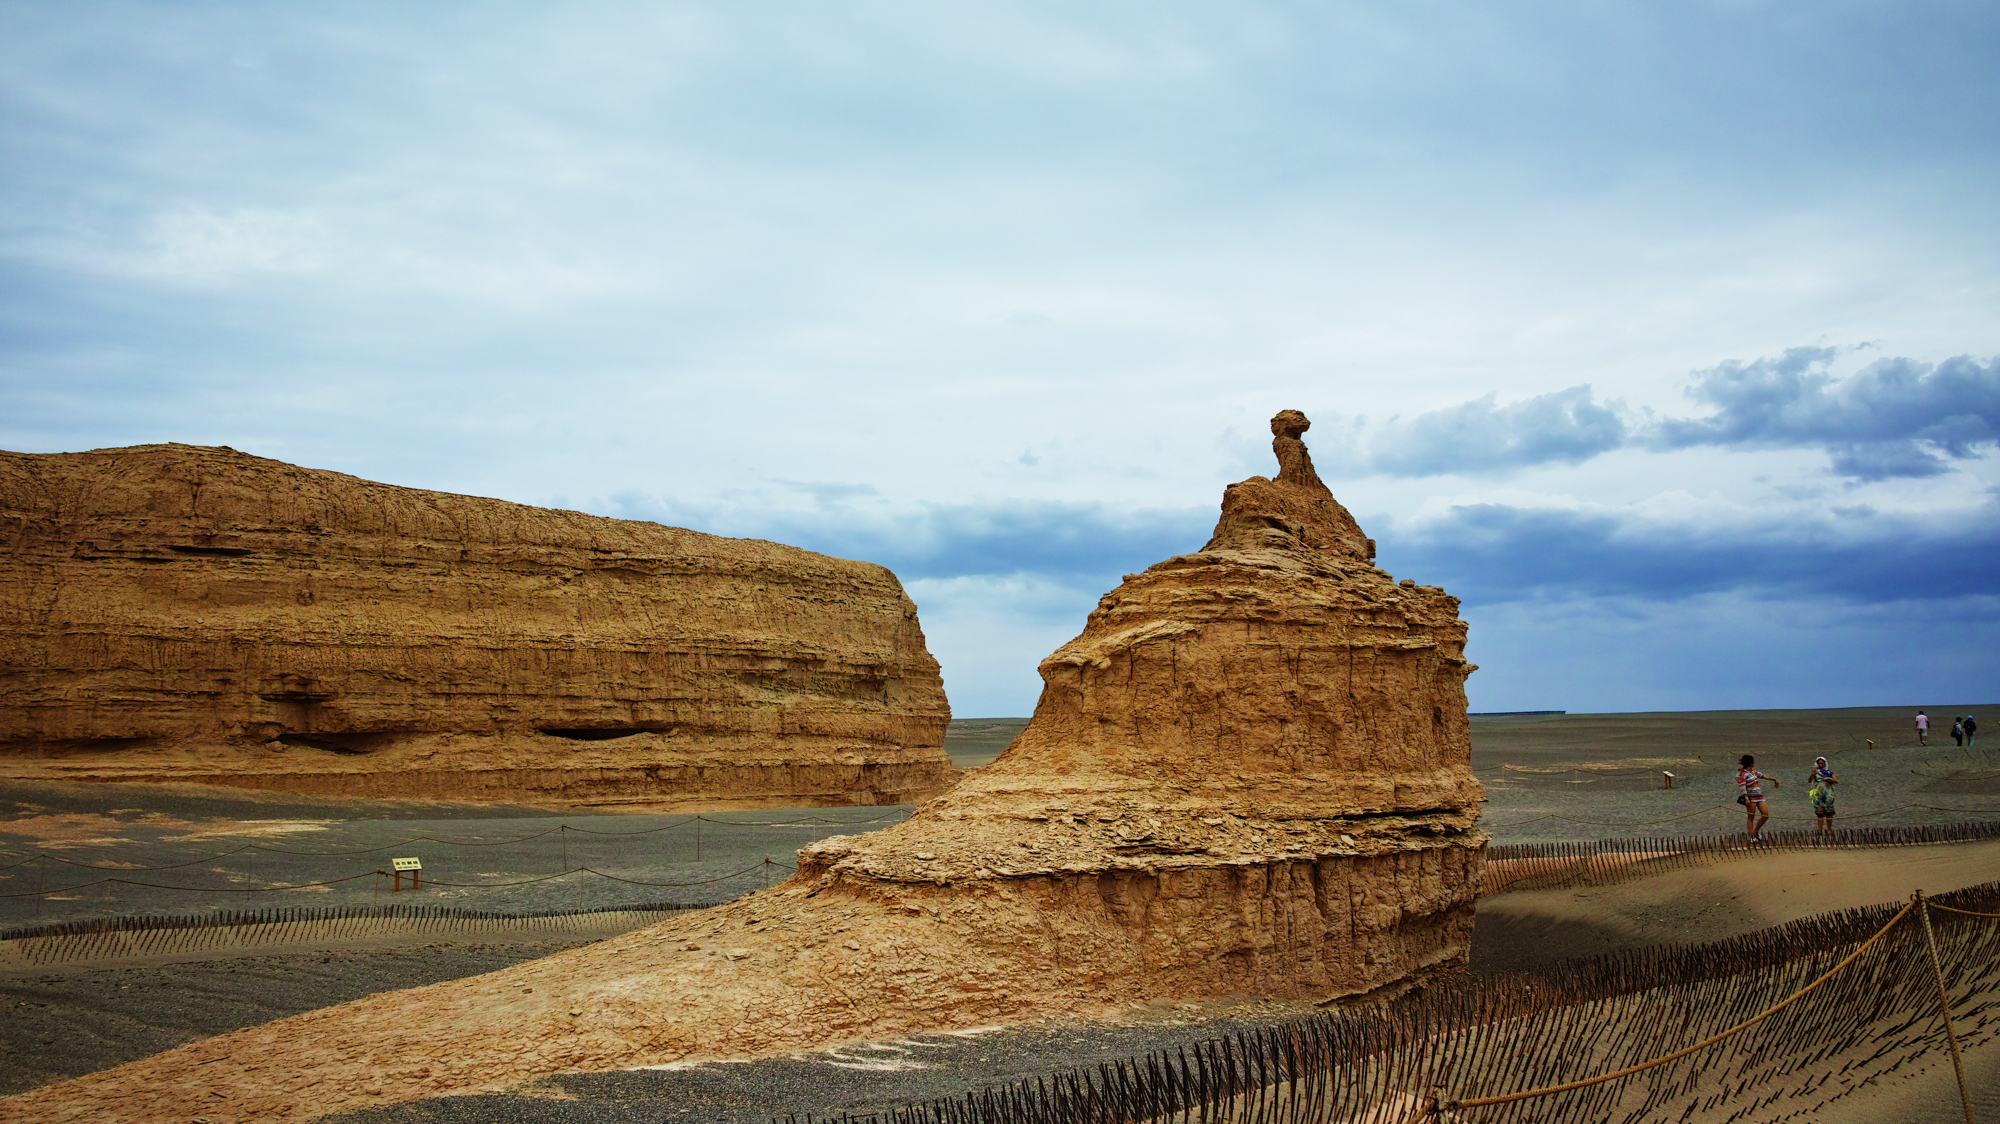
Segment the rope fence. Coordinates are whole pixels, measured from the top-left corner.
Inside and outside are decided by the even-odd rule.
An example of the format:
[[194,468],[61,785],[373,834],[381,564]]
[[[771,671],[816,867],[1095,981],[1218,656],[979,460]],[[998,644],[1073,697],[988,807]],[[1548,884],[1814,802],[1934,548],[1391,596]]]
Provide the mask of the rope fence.
[[[333,942],[394,937],[451,935],[519,938],[525,935],[605,935],[657,921],[665,914],[712,907],[720,901],[518,911],[502,911],[419,904],[292,907],[92,918],[26,925],[0,931],[0,970],[207,953],[268,952],[282,946],[317,947]],[[797,867],[767,858],[761,863],[712,878],[673,882],[632,879],[583,866],[539,878],[503,883],[429,882],[430,886],[475,889],[508,887],[584,874],[627,885],[657,888],[713,886],[762,874],[765,888]],[[284,885],[258,888],[167,887],[145,883],[129,884],[207,893],[275,893],[308,887]],[[335,881],[392,877],[389,871],[375,870]]]
[[1353,1124],[1484,1124],[1672,1121],[1683,1124],[1802,1119],[1884,1078],[1917,1070],[1940,1051],[1985,1045],[2000,1031],[2000,881],[1912,902],[1830,913],[1707,945],[1655,946],[1518,973],[1448,982],[1386,1012],[1326,1014],[1132,1058],[883,1112],[782,1118],[791,1124],[1298,1124],[1341,1120]]
[[263,887],[192,887],[150,883],[120,878],[105,878],[65,887],[6,894],[0,894],[0,899],[32,898],[66,894],[105,885],[115,885],[193,893],[268,893],[286,891],[304,891],[328,887],[377,876],[388,876],[386,871],[372,870],[340,878],[309,882],[276,884]]
[[[1561,822],[1590,826],[1632,828],[1679,822],[1724,810],[1741,819],[1744,810],[1739,805],[1716,803],[1676,816],[1640,821],[1607,821],[1593,820],[1553,813],[1547,813],[1503,823],[1481,824],[1482,828],[1490,832],[1546,822]],[[1842,811],[1839,818],[1844,821],[1871,818],[1908,810],[1915,810],[1964,814],[2000,814],[2000,807],[1952,807],[1905,803],[1868,812],[1853,813]]]
[[[909,817],[909,810],[899,809],[892,813],[866,819],[848,820],[819,817],[765,821],[728,820],[696,814],[672,824],[632,831],[608,831],[565,824],[546,830],[499,840],[445,838],[425,835],[362,848],[328,851],[302,850],[255,842],[167,864],[146,865],[123,861],[81,862],[44,849],[22,852],[0,848],[0,859],[14,859],[0,864],[0,872],[41,861],[89,869],[132,871],[167,870],[211,862],[241,854],[262,853],[314,858],[339,858],[424,845],[475,848],[515,846],[551,836],[574,834],[611,838],[652,836],[702,824],[739,828],[776,828],[842,826],[861,827]],[[1505,830],[1537,823],[1568,823],[1594,827],[1637,828],[1679,822],[1720,811],[1742,814],[1736,805],[1717,803],[1671,817],[1636,821],[1605,821],[1552,813],[1480,826],[1487,831]],[[2000,814],[2000,807],[1960,807],[1905,803],[1867,812],[1842,812],[1840,818],[1846,822],[1914,810],[1968,815]]]
[[393,937],[576,938],[605,935],[650,924],[681,912],[710,908],[720,902],[694,903],[651,902],[583,910],[500,911],[403,904],[315,908],[295,907],[221,911],[196,915],[154,915],[87,919],[21,927],[0,934],[0,968],[43,968],[61,964],[96,966],[108,961],[184,956],[200,953],[264,953],[291,947],[321,948],[343,942]]
[[[1723,860],[1783,851],[1930,845],[2000,838],[2000,820],[1888,828],[1845,828],[1822,834],[1803,830],[1766,832],[1755,845],[1739,835],[1685,836],[1527,844],[1490,844],[1486,849],[1479,895],[1486,896],[1511,889],[1546,889],[1605,884]],[[194,894],[260,894],[321,889],[367,878],[390,877],[387,871],[376,869],[339,878],[255,887],[204,887],[156,883],[114,876],[76,884],[0,894],[0,900],[57,897],[108,884]],[[797,867],[766,858],[762,863],[724,875],[684,881],[658,881],[627,878],[586,865],[573,866],[545,875],[505,882],[457,882],[431,878],[430,886],[471,890],[509,888],[583,875],[626,884],[662,888],[683,888],[721,883],[759,871],[793,871]]]
[[749,821],[727,820],[696,814],[673,824],[632,831],[608,831],[564,824],[542,831],[502,840],[467,840],[420,836],[368,847],[334,851],[310,851],[253,843],[175,863],[149,866],[119,862],[82,863],[42,849],[29,854],[0,850],[0,858],[17,858],[16,862],[0,865],[2,871],[40,860],[94,869],[139,870],[174,869],[246,853],[267,853],[298,857],[339,858],[422,845],[480,848],[512,846],[552,836],[576,834],[604,837],[634,837],[655,835],[693,826],[697,832],[703,823],[740,828],[769,828],[847,826],[860,827],[905,818],[911,813],[905,808],[894,812],[866,819],[847,820],[822,817],[773,821]]
[[[206,887],[159,884],[114,877],[63,887],[0,895],[0,899],[48,897],[110,884],[141,888],[203,894],[259,894],[312,890],[368,878],[390,878],[392,872],[376,869],[340,878],[302,883],[281,883],[260,887]],[[464,883],[430,879],[425,881],[430,886],[463,889],[500,889],[546,882],[579,874],[585,874],[621,883],[659,888],[678,888],[708,885],[728,881],[762,871],[767,874],[774,869],[794,872],[797,867],[766,858],[762,862],[732,873],[705,879],[671,882],[630,879],[586,866],[578,866],[547,875],[507,882]],[[9,939],[5,933],[0,933],[0,940]]]
[[1742,834],[1640,838],[1615,840],[1517,844],[1488,844],[1479,895],[1485,896],[1511,889],[1547,889],[1604,884],[1726,860],[1784,851],[1909,846],[1969,842],[2000,838],[2000,821],[1977,821],[1909,827],[1844,828],[1820,835],[1808,830],[1765,831],[1758,843],[1750,844]]

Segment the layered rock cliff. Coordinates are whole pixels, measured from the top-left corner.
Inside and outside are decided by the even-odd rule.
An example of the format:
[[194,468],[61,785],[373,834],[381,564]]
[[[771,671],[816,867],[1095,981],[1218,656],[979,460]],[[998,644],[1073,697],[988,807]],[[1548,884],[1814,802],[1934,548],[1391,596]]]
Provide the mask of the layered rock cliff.
[[1231,486],[1209,546],[1155,565],[1105,596],[1080,635],[1040,664],[1045,687],[1031,724],[1003,756],[900,824],[868,835],[827,839],[801,850],[799,872],[784,884],[726,905],[491,975],[381,996],[240,1032],[0,1103],[0,1114],[67,1110],[106,1120],[167,1120],[223,1102],[246,1117],[328,1111],[513,1085],[552,1073],[778,1053],[848,1040],[1027,1020],[1059,1013],[1101,1017],[1134,1002],[1244,995],[1318,1003],[1390,993],[1466,960],[1483,851],[1463,694],[1465,629],[1451,597],[1373,568],[1372,545],[1314,475],[1301,441],[1306,419],[1289,411],[1274,420],[1281,475]]
[[217,448],[159,445],[72,454],[0,454],[0,767],[9,776],[96,780],[193,781],[318,793],[662,807],[899,803],[937,792],[951,775],[941,744],[949,710],[912,604],[888,569],[765,542],[370,482]]

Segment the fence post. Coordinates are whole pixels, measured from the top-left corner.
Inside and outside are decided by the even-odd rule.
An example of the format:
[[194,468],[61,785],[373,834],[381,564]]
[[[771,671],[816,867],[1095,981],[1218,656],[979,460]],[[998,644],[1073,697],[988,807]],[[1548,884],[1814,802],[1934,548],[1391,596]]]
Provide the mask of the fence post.
[[1975,1124],[1959,1048],[1952,1029],[1949,998],[1929,913],[1929,906],[1919,889],[1913,894],[1923,926],[1937,984],[1940,1015],[1950,1049],[1962,1103],[1966,1124]]

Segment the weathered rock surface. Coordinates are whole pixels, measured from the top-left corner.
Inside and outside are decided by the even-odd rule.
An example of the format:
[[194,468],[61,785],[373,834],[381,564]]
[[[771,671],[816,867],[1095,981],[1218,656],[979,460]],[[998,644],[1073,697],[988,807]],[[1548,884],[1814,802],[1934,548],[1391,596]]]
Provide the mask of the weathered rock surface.
[[1370,544],[1313,474],[1302,443],[1303,417],[1276,418],[1281,476],[1233,485],[1209,547],[1157,564],[1105,596],[1079,636],[1041,663],[1045,688],[1031,724],[1002,757],[893,828],[811,845],[787,883],[722,907],[488,976],[397,993],[240,1032],[0,1103],[0,1116],[73,1109],[103,1120],[166,1120],[197,1108],[259,1118],[508,1086],[549,1073],[764,1055],[852,1039],[1010,1022],[1057,1014],[1105,1015],[1129,1002],[1243,995],[1316,1002],[1386,993],[1466,960],[1483,849],[1465,713],[1463,626],[1443,591],[1395,581],[1369,564]]
[[863,837],[827,839],[802,851],[800,877],[829,888],[841,884],[964,886],[992,881],[1039,900],[1040,926],[1058,933],[1058,948],[1087,948],[1114,931],[1122,953],[1085,971],[1062,969],[1046,985],[1105,988],[1114,977],[1179,996],[1241,993],[1316,1000],[1389,988],[1466,960],[1485,837],[1475,826],[1480,789],[1471,772],[1463,623],[1443,590],[1396,580],[1372,566],[1373,544],[1317,477],[1302,441],[1306,418],[1287,410],[1272,420],[1281,475],[1229,486],[1214,536],[1201,552],[1163,560],[1103,597],[1081,635],[1041,662],[1044,689],[1032,722],[1001,758],[899,826]]
[[765,542],[382,484],[215,448],[163,445],[70,454],[0,454],[0,771],[23,778],[204,782],[315,793],[662,807],[902,803],[940,790],[952,775],[941,745],[949,710],[912,604],[888,569]]

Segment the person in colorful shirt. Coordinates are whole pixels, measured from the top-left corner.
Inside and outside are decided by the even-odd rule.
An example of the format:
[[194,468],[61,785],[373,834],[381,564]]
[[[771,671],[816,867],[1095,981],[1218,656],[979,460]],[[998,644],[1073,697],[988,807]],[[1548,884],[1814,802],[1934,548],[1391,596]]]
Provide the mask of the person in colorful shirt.
[[1746,806],[1746,831],[1752,844],[1761,842],[1761,829],[1770,817],[1762,786],[1767,780],[1774,787],[1781,787],[1777,779],[1761,773],[1754,766],[1754,756],[1746,754],[1741,756],[1739,771],[1736,776],[1736,782],[1742,791],[1739,801]]
[[1929,726],[1929,719],[1926,713],[1921,710],[1917,714],[1915,720],[1915,729],[1919,746],[1926,746]]
[[1811,798],[1816,824],[1815,835],[1831,835],[1835,813],[1835,799],[1833,786],[1840,782],[1824,757],[1817,757],[1808,778],[1808,792]]

